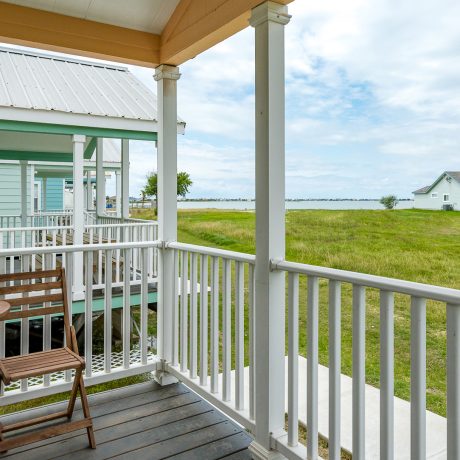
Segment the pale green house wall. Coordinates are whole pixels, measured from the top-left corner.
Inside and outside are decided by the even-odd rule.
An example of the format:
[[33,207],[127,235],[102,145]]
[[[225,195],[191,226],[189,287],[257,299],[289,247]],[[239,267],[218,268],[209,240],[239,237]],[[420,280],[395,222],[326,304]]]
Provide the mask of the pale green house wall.
[[[42,210],[47,211],[64,210],[64,179],[58,178],[47,178],[46,184],[46,206],[43,206],[43,199],[42,202]],[[41,189],[42,195],[44,192],[43,183],[43,179],[38,179],[37,182],[41,182]]]
[[[20,215],[21,211],[21,185],[20,164],[0,163],[0,215]],[[29,214],[31,212],[30,201],[30,166],[27,169],[27,201]]]

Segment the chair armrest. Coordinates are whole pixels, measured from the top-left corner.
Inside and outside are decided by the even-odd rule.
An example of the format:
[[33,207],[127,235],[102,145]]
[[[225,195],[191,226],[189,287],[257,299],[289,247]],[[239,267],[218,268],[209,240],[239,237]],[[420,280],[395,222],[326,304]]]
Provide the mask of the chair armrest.
[[11,306],[9,302],[1,300],[0,303],[0,320],[10,312]]

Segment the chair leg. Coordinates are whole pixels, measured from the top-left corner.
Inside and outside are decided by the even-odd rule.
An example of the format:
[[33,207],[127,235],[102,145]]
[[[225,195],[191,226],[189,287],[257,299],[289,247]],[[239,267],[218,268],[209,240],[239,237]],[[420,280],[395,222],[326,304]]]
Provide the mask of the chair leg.
[[[84,385],[83,378],[80,373],[79,384],[80,396],[82,404],[83,414],[86,419],[91,419],[89,406],[87,396],[86,389]],[[87,434],[90,447],[94,449],[96,448],[96,443],[93,428],[93,423],[87,428]]]
[[79,386],[79,382],[82,375],[82,370],[78,369],[74,378],[74,380],[71,392],[69,399],[67,410],[67,415],[68,419],[71,419],[73,414],[74,409],[77,395],[77,393]]

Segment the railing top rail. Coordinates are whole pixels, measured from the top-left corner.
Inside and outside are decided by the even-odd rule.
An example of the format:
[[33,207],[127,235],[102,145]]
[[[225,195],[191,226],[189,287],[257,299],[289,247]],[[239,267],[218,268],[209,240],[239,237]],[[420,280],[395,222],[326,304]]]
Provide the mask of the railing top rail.
[[381,276],[365,274],[343,270],[286,261],[272,261],[272,269],[296,273],[350,283],[367,287],[429,299],[457,305],[460,305],[460,290],[408,281],[389,278]]
[[79,245],[56,246],[25,248],[20,248],[2,249],[0,252],[0,257],[8,257],[20,255],[31,255],[59,253],[85,252],[105,250],[139,249],[147,248],[160,247],[163,242],[156,240],[154,241],[133,242],[121,243],[87,244]]
[[34,214],[29,214],[29,216],[33,217],[37,216],[46,215],[64,215],[73,214],[73,209],[67,209],[65,210],[53,210],[39,211],[35,211]]
[[0,226],[0,232],[12,232],[41,231],[45,231],[66,230],[71,230],[74,228],[71,226],[42,226],[38,227],[15,227],[1,228]]
[[125,227],[146,226],[157,226],[157,223],[152,221],[146,221],[142,222],[131,222],[103,224],[88,224],[84,226],[87,228],[108,228]]
[[254,264],[256,259],[254,255],[226,250],[212,248],[177,242],[169,242],[165,244],[167,248],[179,250],[201,254],[206,255],[220,257],[235,260],[241,262],[245,262],[250,264]]

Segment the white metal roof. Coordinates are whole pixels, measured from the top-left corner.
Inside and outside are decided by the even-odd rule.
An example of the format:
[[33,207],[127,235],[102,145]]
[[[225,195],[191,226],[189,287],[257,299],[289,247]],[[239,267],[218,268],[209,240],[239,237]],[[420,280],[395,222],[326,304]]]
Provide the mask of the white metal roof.
[[75,17],[129,28],[156,34],[160,34],[174,11],[180,0],[67,0],[3,0],[7,3],[11,3]]
[[30,53],[8,48],[0,48],[0,106],[26,109],[50,111],[75,114],[149,121],[155,121],[157,117],[156,106],[156,96],[136,78],[126,68],[70,59],[37,53]]
[[[121,144],[120,140],[118,140],[107,138],[103,138],[103,163],[114,163],[121,164]],[[95,163],[96,159],[96,153],[95,151],[90,161]]]

